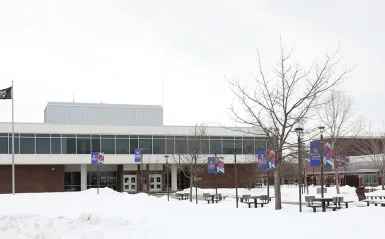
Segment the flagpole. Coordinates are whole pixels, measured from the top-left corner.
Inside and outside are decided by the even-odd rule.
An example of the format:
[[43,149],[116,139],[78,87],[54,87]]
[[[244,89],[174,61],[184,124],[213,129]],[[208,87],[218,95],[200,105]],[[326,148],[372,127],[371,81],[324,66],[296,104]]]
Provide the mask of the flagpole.
[[13,83],[15,83],[12,81],[11,91],[12,105],[12,194],[15,194],[15,156],[14,152],[15,150],[14,129],[14,87]]

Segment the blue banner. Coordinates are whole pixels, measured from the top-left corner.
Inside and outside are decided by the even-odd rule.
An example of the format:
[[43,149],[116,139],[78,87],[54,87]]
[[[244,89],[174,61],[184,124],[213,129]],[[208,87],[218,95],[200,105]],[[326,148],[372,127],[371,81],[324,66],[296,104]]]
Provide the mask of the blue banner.
[[265,149],[258,149],[258,170],[267,170],[267,153]]
[[94,165],[98,164],[98,153],[96,152],[92,152],[91,155],[91,164],[96,164]]
[[208,157],[208,174],[215,174],[216,172],[216,158],[214,157]]
[[141,162],[142,158],[141,151],[140,149],[135,149],[134,163],[135,162]]
[[321,166],[320,159],[320,150],[319,152],[320,146],[320,142],[318,141],[314,141],[310,143],[310,166],[316,167],[317,166]]

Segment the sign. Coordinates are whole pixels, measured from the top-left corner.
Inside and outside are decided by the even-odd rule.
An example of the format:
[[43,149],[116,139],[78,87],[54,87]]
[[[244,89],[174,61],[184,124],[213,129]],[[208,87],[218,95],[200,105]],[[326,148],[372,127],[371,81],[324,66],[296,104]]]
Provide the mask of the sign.
[[267,170],[267,153],[265,149],[258,149],[258,170]]
[[216,172],[216,158],[214,157],[208,157],[208,174],[215,174]]
[[138,163],[136,162],[141,162],[142,158],[141,151],[140,149],[135,149],[134,155],[135,153],[134,158],[134,162]]
[[92,152],[91,155],[91,164],[96,164],[94,165],[98,164],[98,156],[97,152]]
[[104,153],[102,152],[98,152],[98,164],[104,164]]
[[[321,144],[320,141],[314,141],[310,143],[310,166],[317,167],[317,166],[321,166],[320,153]],[[323,165],[326,166],[334,166],[334,149],[333,145],[327,142],[322,145],[323,153]]]
[[270,148],[267,152],[268,168],[268,170],[273,170],[275,169],[276,157],[275,152],[271,149]]
[[223,174],[225,171],[224,166],[225,168],[224,157],[217,157],[216,160],[216,173],[221,174]]

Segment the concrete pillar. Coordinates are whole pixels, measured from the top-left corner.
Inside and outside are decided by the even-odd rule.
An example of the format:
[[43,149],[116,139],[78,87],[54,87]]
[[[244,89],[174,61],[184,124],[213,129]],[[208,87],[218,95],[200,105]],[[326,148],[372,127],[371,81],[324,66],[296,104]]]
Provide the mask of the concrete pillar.
[[177,164],[172,164],[171,167],[171,191],[177,191],[177,187],[178,173],[178,169]]
[[87,190],[87,164],[82,164],[81,167],[81,191]]

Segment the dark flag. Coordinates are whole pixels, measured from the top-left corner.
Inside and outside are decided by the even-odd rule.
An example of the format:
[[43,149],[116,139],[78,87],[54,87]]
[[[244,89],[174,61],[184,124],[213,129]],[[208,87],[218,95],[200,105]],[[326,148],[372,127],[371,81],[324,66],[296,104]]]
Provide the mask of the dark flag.
[[12,99],[12,85],[11,87],[3,89],[0,90],[0,100],[8,99]]

